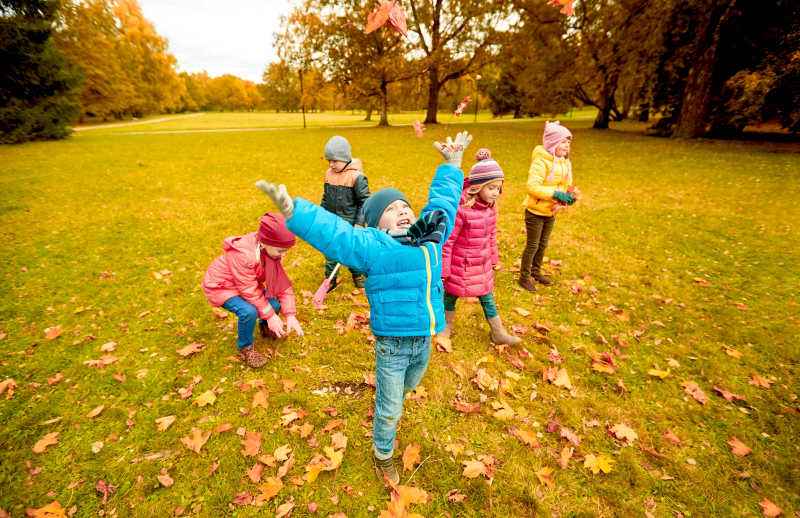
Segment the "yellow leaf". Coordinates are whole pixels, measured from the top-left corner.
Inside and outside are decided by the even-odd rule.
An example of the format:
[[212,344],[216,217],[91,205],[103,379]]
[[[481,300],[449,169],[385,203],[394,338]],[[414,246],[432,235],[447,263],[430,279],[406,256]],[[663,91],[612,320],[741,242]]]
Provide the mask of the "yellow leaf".
[[493,414],[494,417],[500,420],[509,420],[515,418],[515,413],[512,407],[507,403],[503,401],[498,402],[493,402],[492,405],[495,410]]
[[516,307],[512,309],[514,311],[521,316],[526,317],[530,315],[530,311],[520,307]]
[[283,483],[280,478],[272,477],[268,477],[263,484],[259,485],[260,494],[256,496],[255,503],[257,504],[261,504],[268,501],[277,495],[283,487]]
[[556,378],[553,382],[554,385],[570,390],[572,389],[572,385],[567,372],[564,368],[558,370]]
[[610,430],[613,435],[618,439],[625,441],[629,445],[633,443],[638,438],[638,434],[631,428],[624,424],[618,424],[613,426]]
[[89,418],[94,418],[100,415],[103,411],[105,407],[104,405],[98,405],[100,406],[96,407],[87,414],[88,419]]
[[337,469],[341,464],[343,459],[344,451],[336,451],[331,447],[325,447],[323,451],[324,451],[327,456],[329,460],[329,465],[326,469],[326,471],[331,471]]
[[313,461],[306,466],[306,472],[303,478],[309,483],[313,483],[317,478],[320,472],[324,470],[326,466],[322,463]]
[[202,407],[212,404],[216,401],[216,397],[213,390],[207,390],[199,396],[193,401],[193,404]]
[[64,509],[63,509],[58,501],[54,501],[49,504],[43,507],[38,509],[34,509],[30,515],[33,518],[66,518],[66,514]]
[[420,452],[421,448],[419,444],[409,444],[405,449],[402,456],[404,471],[408,471],[413,469],[421,461]]
[[516,428],[512,427],[510,430],[511,434],[518,438],[523,444],[532,448],[538,448],[540,445],[534,433],[530,431]]
[[670,376],[670,371],[668,370],[650,369],[647,373],[651,376],[656,377],[663,380],[669,376]]
[[[305,423],[301,426],[300,431],[300,437],[304,439],[308,437],[312,432],[314,428],[314,425],[310,423]],[[334,434],[334,437],[338,434],[341,432],[337,432],[337,434]],[[345,439],[345,445],[346,443],[346,437]]]
[[611,472],[614,461],[604,454],[597,456],[593,454],[587,454],[584,460],[584,466],[592,471],[593,475],[602,472],[607,474]]
[[42,437],[39,441],[36,442],[32,449],[33,453],[42,453],[50,446],[54,445],[58,443],[58,438],[59,432],[51,432]]
[[176,420],[176,416],[172,415],[162,417],[154,420],[157,425],[157,429],[162,432],[167,430],[174,422]]

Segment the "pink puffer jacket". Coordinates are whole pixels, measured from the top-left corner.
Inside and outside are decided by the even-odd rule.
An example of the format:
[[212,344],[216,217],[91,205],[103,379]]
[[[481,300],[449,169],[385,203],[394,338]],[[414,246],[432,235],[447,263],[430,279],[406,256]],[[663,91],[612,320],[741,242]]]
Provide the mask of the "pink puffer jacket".
[[493,291],[494,283],[494,275],[493,266],[499,263],[499,258],[496,235],[497,208],[493,205],[487,205],[478,199],[470,208],[464,205],[464,197],[457,213],[454,230],[443,249],[443,268],[442,273],[445,291],[450,294],[460,297],[469,297],[485,295]]

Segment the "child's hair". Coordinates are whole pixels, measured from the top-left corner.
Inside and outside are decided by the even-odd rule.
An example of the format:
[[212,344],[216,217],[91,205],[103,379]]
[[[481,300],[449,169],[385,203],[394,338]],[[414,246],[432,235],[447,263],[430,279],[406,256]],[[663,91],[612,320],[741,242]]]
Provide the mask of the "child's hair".
[[465,179],[464,186],[465,195],[464,206],[471,207],[475,203],[478,194],[484,186],[497,181],[504,181],[504,174],[498,163],[492,159],[491,152],[488,148],[482,148],[477,151],[475,158],[477,162],[472,167],[469,174]]

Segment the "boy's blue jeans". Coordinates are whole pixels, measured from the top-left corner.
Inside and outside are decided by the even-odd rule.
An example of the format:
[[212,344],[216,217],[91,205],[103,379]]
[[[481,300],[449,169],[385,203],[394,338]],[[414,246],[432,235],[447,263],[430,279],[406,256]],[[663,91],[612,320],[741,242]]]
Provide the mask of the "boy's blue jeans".
[[398,422],[402,414],[405,393],[416,388],[426,371],[430,356],[431,336],[400,337],[378,336],[375,344],[376,366],[376,395],[373,422],[373,447],[375,456],[380,459],[386,459],[392,457]]
[[[241,350],[252,345],[254,337],[254,330],[259,317],[257,308],[239,296],[234,296],[225,301],[222,307],[227,310],[236,315],[238,319],[238,329],[237,348]],[[275,298],[269,298],[268,301],[276,313],[280,313],[280,302]]]

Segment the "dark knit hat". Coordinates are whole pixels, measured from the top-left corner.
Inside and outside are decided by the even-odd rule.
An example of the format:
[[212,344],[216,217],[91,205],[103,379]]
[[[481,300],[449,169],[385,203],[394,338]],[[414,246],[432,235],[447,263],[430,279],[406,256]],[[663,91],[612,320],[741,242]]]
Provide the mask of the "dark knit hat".
[[477,162],[471,169],[467,181],[470,186],[480,185],[497,180],[504,180],[504,174],[498,163],[492,159],[490,150],[486,148],[482,148],[477,151],[476,158]]
[[272,246],[279,248],[291,248],[295,243],[295,236],[286,228],[285,217],[279,213],[266,213],[261,218],[258,233],[258,240],[265,245]]
[[365,225],[369,227],[377,227],[378,223],[386,208],[395,201],[400,200],[408,202],[404,194],[395,188],[386,188],[373,193],[364,203],[362,208]]
[[352,159],[352,155],[351,146],[347,139],[341,136],[335,136],[330,138],[326,144],[324,152],[326,160],[333,160],[345,162],[350,162]]

